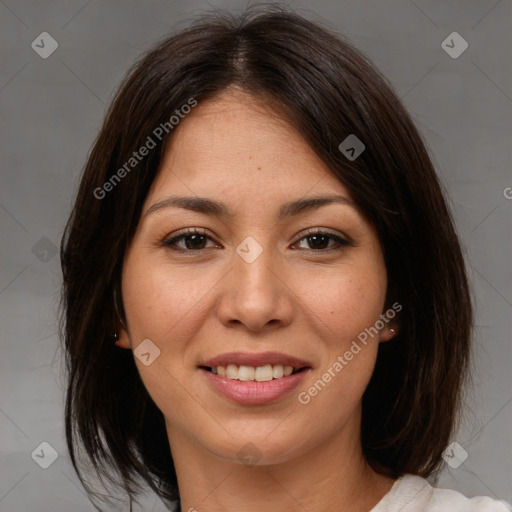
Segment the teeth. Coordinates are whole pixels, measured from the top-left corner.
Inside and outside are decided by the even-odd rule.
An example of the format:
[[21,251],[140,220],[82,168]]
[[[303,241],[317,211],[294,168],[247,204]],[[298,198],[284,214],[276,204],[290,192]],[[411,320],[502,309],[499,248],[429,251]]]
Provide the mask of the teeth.
[[257,367],[255,370],[255,380],[260,382],[269,381],[273,379],[273,369],[271,365],[264,365],[266,366]]
[[276,365],[272,367],[273,374],[273,378],[279,378],[283,377],[284,373],[284,369],[282,365]]
[[241,365],[238,370],[238,380],[243,381],[249,381],[254,380],[255,376],[255,369],[252,367]]
[[229,364],[226,368],[226,377],[230,379],[237,380],[238,380],[238,366],[233,364]]
[[221,365],[211,368],[212,373],[217,374],[222,377],[226,377],[232,380],[264,382],[290,375],[294,372],[294,368],[288,365],[284,366],[279,364],[275,365],[267,365],[256,367],[254,367],[243,365],[228,364],[226,367]]

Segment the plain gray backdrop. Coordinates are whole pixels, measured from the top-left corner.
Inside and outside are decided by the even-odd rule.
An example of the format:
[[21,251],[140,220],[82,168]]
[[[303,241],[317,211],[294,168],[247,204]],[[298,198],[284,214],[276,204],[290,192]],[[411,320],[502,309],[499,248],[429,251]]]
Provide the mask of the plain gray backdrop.
[[[116,86],[137,56],[167,32],[185,27],[193,17],[214,6],[239,11],[247,5],[241,1],[31,0],[0,0],[1,76],[0,80],[1,154],[0,222],[2,235],[0,273],[1,340],[0,371],[0,512],[79,512],[93,510],[70,465],[64,441],[63,418],[63,383],[56,318],[61,277],[57,248],[86,157]],[[510,337],[512,312],[511,231],[512,192],[511,159],[512,109],[511,65],[512,33],[512,4],[510,0],[433,1],[419,0],[383,0],[337,1],[321,0],[314,2],[289,2],[299,12],[345,35],[376,64],[392,82],[425,137],[447,191],[467,257],[477,306],[474,383],[469,391],[464,425],[454,438],[460,459],[446,466],[438,485],[461,491],[468,496],[487,495],[512,501],[512,354]],[[142,510],[165,511],[161,501],[150,495]],[[52,41],[43,32],[49,33],[59,47],[45,59],[39,55],[52,49]],[[459,53],[465,40],[469,47],[455,59],[446,50]],[[46,469],[40,466],[52,462],[52,448],[58,458]]]

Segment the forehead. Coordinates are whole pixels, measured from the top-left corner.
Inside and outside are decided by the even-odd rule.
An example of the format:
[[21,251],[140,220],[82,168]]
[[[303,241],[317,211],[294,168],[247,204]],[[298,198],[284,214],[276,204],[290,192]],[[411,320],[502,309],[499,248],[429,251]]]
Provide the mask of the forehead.
[[348,191],[332,173],[328,167],[315,153],[295,127],[269,102],[238,90],[226,90],[213,98],[199,103],[190,114],[185,117],[175,129],[167,145],[160,169],[152,189],[151,196],[170,189],[201,195],[214,192],[223,194],[234,188],[241,194],[245,191],[254,194],[264,192],[270,196],[281,193],[285,190],[294,196],[306,194],[311,189],[321,187],[323,192],[339,192],[349,196]]

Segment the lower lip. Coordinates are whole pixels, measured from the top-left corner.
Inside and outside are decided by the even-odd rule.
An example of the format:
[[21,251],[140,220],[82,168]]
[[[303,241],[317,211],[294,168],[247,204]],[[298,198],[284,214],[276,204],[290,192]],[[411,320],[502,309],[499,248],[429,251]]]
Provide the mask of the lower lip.
[[248,405],[260,405],[275,402],[289,394],[295,388],[301,383],[310,369],[306,369],[294,374],[269,381],[262,382],[254,381],[242,381],[230,379],[223,377],[202,368],[200,370],[203,372],[215,389],[225,396],[238,403]]

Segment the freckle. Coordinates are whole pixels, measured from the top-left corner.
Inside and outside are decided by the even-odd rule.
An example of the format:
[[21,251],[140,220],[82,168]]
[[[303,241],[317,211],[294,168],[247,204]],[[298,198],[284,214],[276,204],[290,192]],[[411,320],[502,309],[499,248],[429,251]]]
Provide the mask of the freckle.
[[257,170],[261,170],[261,167],[258,167]]

